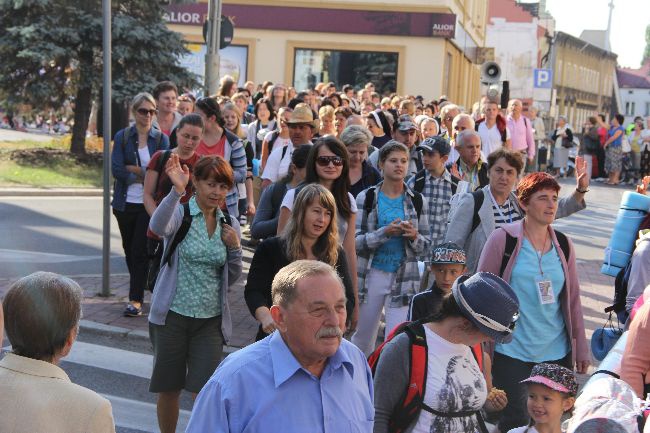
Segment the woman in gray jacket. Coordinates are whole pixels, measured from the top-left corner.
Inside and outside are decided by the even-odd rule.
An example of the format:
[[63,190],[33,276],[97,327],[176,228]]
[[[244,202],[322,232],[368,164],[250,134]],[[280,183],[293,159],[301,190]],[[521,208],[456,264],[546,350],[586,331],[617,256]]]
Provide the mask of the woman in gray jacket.
[[[154,365],[149,390],[158,394],[157,410],[160,429],[163,433],[175,431],[178,417],[180,392],[183,388],[196,395],[208,380],[221,360],[223,345],[228,342],[232,328],[227,292],[242,274],[242,253],[237,218],[231,218],[221,210],[228,192],[234,184],[234,175],[230,166],[222,157],[204,157],[195,165],[191,175],[187,166],[181,166],[178,155],[173,153],[164,170],[174,186],[151,217],[150,230],[164,239],[163,260],[152,298],[149,320],[149,330],[154,352]],[[191,176],[195,195],[184,206],[179,203]]]
[[[512,191],[523,169],[523,163],[519,153],[502,148],[488,155],[488,167],[489,185],[472,193],[467,193],[453,197],[448,219],[447,231],[445,237],[445,242],[452,242],[463,247],[467,255],[467,260],[466,264],[468,273],[476,272],[479,259],[483,248],[489,236],[496,228],[519,220],[524,217],[524,213]],[[588,191],[589,179],[586,173],[586,162],[579,156],[576,160],[576,172],[577,186],[572,195],[559,200],[556,218],[562,218],[585,208],[584,194]]]

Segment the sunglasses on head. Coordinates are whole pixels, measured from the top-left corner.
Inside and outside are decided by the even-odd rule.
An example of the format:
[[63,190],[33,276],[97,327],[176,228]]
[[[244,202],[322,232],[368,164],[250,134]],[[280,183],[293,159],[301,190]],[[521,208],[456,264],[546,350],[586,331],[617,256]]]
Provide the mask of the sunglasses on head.
[[157,114],[157,110],[155,109],[148,110],[144,108],[139,108],[136,110],[140,115],[145,116],[149,115],[153,116]]
[[333,165],[338,167],[343,165],[343,161],[342,157],[338,156],[318,156],[316,159],[316,163],[320,166],[325,167],[329,166],[330,163],[333,163]]

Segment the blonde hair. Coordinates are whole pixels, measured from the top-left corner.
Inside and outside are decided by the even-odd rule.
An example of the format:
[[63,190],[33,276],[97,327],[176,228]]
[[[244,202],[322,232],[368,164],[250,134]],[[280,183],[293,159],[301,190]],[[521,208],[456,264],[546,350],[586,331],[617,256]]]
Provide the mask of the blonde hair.
[[307,255],[302,244],[305,216],[307,209],[311,204],[316,203],[328,210],[331,214],[331,220],[325,231],[318,239],[312,249],[313,255],[320,261],[335,267],[338,260],[338,250],[339,242],[338,238],[337,213],[336,201],[331,192],[321,185],[313,183],[303,187],[295,198],[291,216],[281,236],[286,245],[286,253],[289,261],[304,259]]
[[233,111],[236,115],[238,120],[236,130],[231,131],[240,138],[243,139],[247,138],[247,135],[241,125],[241,118],[242,116],[238,108],[234,103],[229,101],[225,103],[222,109],[222,117],[226,111]]
[[153,105],[154,108],[157,108],[156,100],[154,98],[151,94],[146,92],[143,92],[138,94],[133,98],[132,103],[132,112],[135,113],[140,106],[145,102],[148,102]]
[[327,105],[320,107],[318,114],[319,118],[329,118],[333,119],[335,115],[335,111],[333,107],[328,105]]

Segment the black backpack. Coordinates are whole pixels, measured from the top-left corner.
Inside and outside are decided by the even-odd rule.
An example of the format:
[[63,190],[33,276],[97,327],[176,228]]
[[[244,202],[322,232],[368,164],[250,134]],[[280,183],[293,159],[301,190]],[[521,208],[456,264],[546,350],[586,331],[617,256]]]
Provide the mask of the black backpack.
[[[506,267],[515,248],[517,243],[517,238],[513,237],[513,236],[506,232],[506,239],[505,243],[504,254],[500,267],[499,276],[502,277]],[[567,263],[568,263],[570,254],[570,248],[568,239],[565,234],[559,231],[554,229],[555,234],[563,254]]]
[[[423,192],[425,184],[427,169],[422,169],[415,174],[414,181],[414,186],[413,190],[421,194]],[[451,184],[452,195],[456,194],[457,190],[458,182],[461,180],[452,175],[451,177],[452,181]]]
[[[375,197],[375,191],[376,187],[372,186],[367,189],[363,207],[365,212],[368,214],[372,211],[374,205]],[[417,191],[413,191],[413,196],[412,200],[418,219],[419,219],[422,211],[423,205],[423,198],[421,194]]]
[[[160,255],[161,259],[156,262],[150,261],[147,271],[147,281],[146,279],[147,288],[152,291],[159,273],[160,269],[162,263],[166,263],[171,267],[171,257],[178,246],[185,238],[191,226],[193,218],[190,211],[188,202],[183,204],[183,218],[180,226],[171,241],[163,260],[162,257],[162,246],[160,249]],[[232,226],[232,218],[226,209],[222,209],[223,217],[220,223]]]

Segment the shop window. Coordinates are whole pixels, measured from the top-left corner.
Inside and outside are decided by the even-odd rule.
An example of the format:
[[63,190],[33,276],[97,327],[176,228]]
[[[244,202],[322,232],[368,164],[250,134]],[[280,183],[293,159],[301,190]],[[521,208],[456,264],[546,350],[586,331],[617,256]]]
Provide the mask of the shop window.
[[298,90],[302,90],[315,87],[319,82],[334,82],[339,89],[346,84],[350,84],[360,90],[366,83],[371,82],[375,85],[376,91],[380,94],[387,94],[397,91],[397,70],[399,57],[398,53],[384,52],[351,51],[337,50],[317,50],[296,48],[294,54],[293,86]]

